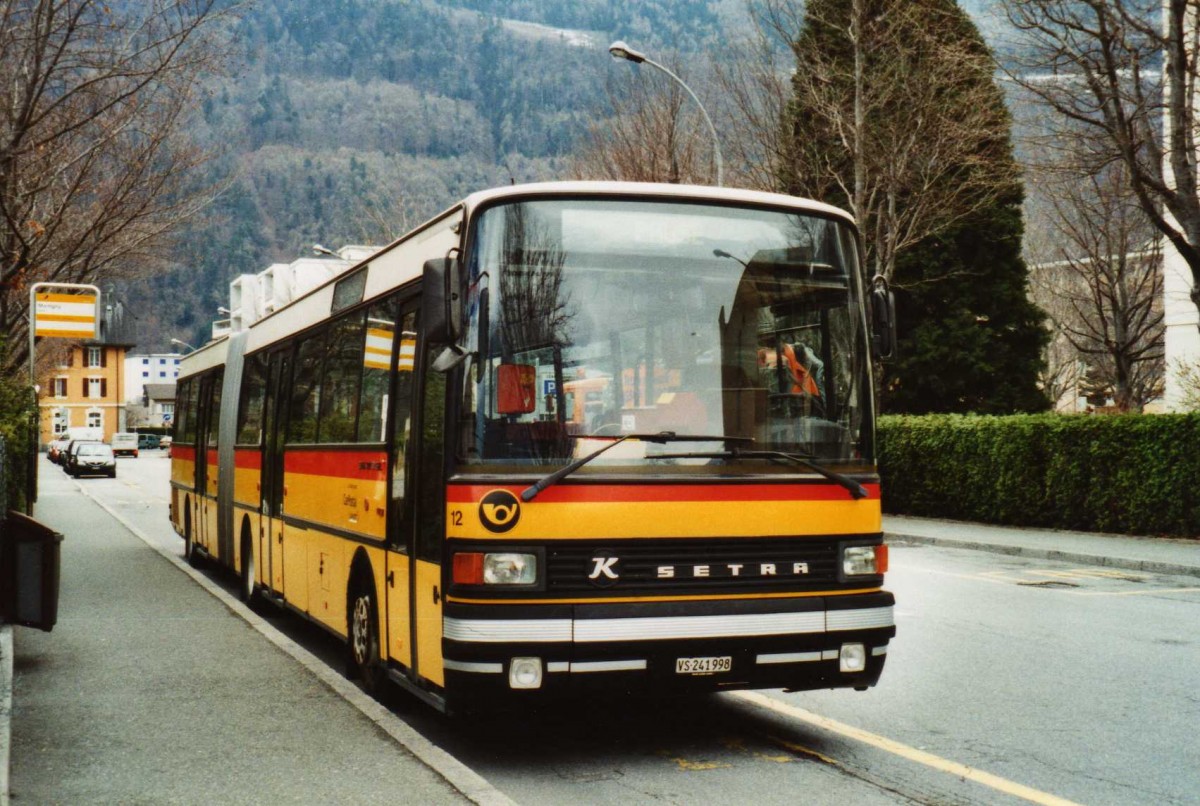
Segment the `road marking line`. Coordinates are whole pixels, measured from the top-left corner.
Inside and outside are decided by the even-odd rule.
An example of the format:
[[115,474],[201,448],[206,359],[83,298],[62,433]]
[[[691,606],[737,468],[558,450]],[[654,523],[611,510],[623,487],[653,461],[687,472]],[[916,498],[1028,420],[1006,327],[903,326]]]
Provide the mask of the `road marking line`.
[[670,761],[675,763],[681,771],[707,771],[717,769],[726,769],[731,767],[730,763],[707,761],[694,761],[680,757],[672,756],[665,751],[661,754]]
[[[1152,588],[1127,591],[1094,591],[1070,590],[1059,588],[1041,588],[1041,590],[1062,595],[1074,596],[1093,597],[1150,596],[1159,594],[1200,592],[1200,588],[1193,587],[1160,589]],[[967,574],[933,570],[926,570],[925,573],[971,581],[983,582],[1002,585],[1028,583],[1027,579],[1020,577],[1008,577],[1002,571]],[[1105,575],[1105,577],[1120,581],[1123,577]]]
[[1002,793],[1045,806],[1078,806],[1074,802],[932,754],[780,701],[756,691],[736,691],[729,694],[747,702],[866,744],[939,771],[977,783]]
[[1139,596],[1147,596],[1174,593],[1183,593],[1200,592],[1200,587],[1192,587],[1190,588],[1166,589],[1153,589],[1129,591],[1114,591],[1110,592],[1100,591],[1060,591],[1078,596],[1104,597]]

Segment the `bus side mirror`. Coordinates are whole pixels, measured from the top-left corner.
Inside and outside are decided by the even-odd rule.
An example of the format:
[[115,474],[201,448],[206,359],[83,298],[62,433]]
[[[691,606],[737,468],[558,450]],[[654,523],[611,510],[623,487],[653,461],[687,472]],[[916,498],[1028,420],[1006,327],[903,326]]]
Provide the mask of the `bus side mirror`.
[[423,268],[423,281],[422,285],[424,333],[428,342],[456,343],[461,333],[462,318],[460,260],[447,257],[425,261]]
[[869,296],[871,331],[871,348],[873,357],[879,361],[893,359],[896,353],[897,339],[895,299],[887,281],[882,275],[876,275],[872,281]]

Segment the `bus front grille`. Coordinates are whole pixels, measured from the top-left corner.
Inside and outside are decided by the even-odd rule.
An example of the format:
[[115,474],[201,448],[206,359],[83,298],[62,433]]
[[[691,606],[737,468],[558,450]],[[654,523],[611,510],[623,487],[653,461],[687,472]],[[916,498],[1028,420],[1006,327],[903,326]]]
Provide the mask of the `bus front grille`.
[[838,586],[838,540],[829,538],[783,538],[759,539],[687,540],[629,540],[546,546],[547,594],[559,596],[680,595],[748,592],[801,592]]

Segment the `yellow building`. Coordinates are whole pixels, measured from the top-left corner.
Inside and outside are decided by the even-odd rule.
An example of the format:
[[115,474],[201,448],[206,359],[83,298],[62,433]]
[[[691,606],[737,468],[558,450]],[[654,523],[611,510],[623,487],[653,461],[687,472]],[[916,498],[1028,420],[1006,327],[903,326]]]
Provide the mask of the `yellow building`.
[[43,445],[70,429],[89,428],[97,430],[105,441],[109,441],[114,433],[126,430],[126,412],[123,397],[126,352],[134,345],[125,332],[120,303],[108,307],[100,321],[100,338],[71,344],[56,340],[39,342],[39,353],[43,345],[57,355],[53,368],[43,373],[39,383],[40,440]]

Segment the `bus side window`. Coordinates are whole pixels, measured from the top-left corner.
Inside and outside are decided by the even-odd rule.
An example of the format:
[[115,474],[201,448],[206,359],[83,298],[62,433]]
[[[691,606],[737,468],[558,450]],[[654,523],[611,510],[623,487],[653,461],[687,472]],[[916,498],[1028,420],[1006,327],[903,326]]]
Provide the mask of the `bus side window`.
[[[411,474],[406,473],[406,463],[415,462],[417,457],[410,455],[408,448],[412,433],[414,372],[411,350],[406,353],[406,341],[410,340],[416,329],[416,311],[408,310],[399,321],[400,343],[395,349],[396,363],[394,402],[391,492],[392,500],[392,522],[399,525],[399,530],[394,533],[399,547],[403,550],[408,545],[405,537],[410,531],[411,507],[405,505],[408,492],[406,488]],[[379,406],[386,408],[382,401]],[[368,406],[364,402],[364,412]]]
[[[387,438],[386,422],[389,391],[388,386],[391,379],[390,364],[393,354],[398,306],[396,298],[392,298],[373,305],[367,312],[366,328],[362,361],[363,369],[359,406],[357,443],[385,443]],[[398,363],[397,369],[403,371],[404,367]]]
[[318,413],[320,409],[321,376],[326,350],[327,331],[323,329],[305,335],[301,337],[291,381],[287,444],[311,444],[316,442],[317,436]]
[[267,377],[266,355],[261,353],[246,357],[244,378],[242,383],[235,444],[259,446],[262,441],[262,430]]
[[328,332],[321,391],[319,397],[319,418],[318,441],[322,443],[354,443],[357,438],[357,423],[360,394],[360,384],[364,368],[364,316],[361,311],[341,316],[333,322]]
[[214,449],[218,447],[220,423],[221,400],[224,371],[221,367],[209,377],[209,399],[204,401],[206,412],[206,447]]

